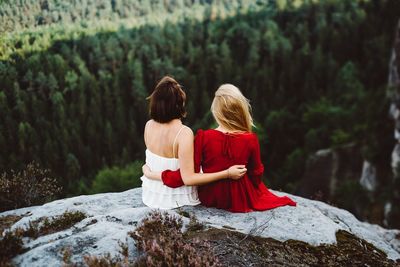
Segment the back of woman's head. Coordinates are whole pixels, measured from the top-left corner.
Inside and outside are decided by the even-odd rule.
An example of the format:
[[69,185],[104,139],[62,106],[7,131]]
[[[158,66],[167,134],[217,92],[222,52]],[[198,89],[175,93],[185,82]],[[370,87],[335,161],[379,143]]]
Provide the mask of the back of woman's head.
[[185,117],[186,115],[185,107],[186,95],[179,84],[176,80],[169,76],[164,76],[159,82],[156,86],[152,94],[147,98],[150,99],[149,112],[151,119],[161,123],[165,123],[170,121],[174,119],[180,119]]
[[243,96],[240,90],[235,86],[231,84],[223,84],[217,90],[211,106],[211,110],[215,119],[219,125],[223,126],[227,130],[243,132],[252,132],[253,120],[251,114],[251,107],[247,98]]

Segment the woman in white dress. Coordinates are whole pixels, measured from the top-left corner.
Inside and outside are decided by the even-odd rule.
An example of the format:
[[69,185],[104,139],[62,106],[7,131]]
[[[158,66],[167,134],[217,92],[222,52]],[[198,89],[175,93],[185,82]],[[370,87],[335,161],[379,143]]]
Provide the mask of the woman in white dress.
[[172,77],[166,76],[159,82],[150,96],[150,115],[151,119],[147,122],[145,127],[144,136],[146,147],[146,164],[153,172],[161,172],[165,170],[175,170],[180,169],[185,172],[185,177],[188,177],[188,184],[177,188],[171,188],[166,186],[159,180],[152,180],[145,176],[141,176],[142,184],[142,199],[144,204],[152,208],[166,209],[170,209],[186,205],[195,205],[200,204],[197,193],[197,189],[194,185],[204,184],[226,178],[237,179],[241,178],[245,174],[246,170],[244,165],[235,165],[225,170],[219,172],[202,174],[194,172],[193,153],[193,133],[190,128],[182,124],[181,119],[186,116],[185,107],[186,95],[179,84]]

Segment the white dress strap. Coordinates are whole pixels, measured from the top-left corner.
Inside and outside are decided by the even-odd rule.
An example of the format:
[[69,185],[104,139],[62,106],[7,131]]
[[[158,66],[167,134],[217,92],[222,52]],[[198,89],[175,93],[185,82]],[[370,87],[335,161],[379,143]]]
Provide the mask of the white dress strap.
[[148,133],[148,129],[151,122],[152,121],[148,121],[145,126],[144,133],[144,141],[147,148],[148,142],[147,143],[148,138],[147,137]]
[[182,130],[185,126],[184,124],[179,130],[175,137],[173,144],[173,157],[176,158],[175,155],[175,144],[178,137]]

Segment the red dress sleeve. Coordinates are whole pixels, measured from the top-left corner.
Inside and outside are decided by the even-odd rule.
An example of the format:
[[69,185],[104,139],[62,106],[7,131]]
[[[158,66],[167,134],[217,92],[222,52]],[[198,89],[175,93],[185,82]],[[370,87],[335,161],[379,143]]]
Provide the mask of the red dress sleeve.
[[179,168],[178,170],[174,171],[168,170],[163,171],[161,175],[162,180],[163,184],[169,187],[173,188],[177,188],[184,185],[180,172]]
[[[162,180],[163,184],[167,186],[172,188],[176,188],[184,185],[184,183],[181,176],[180,169],[174,171],[168,170],[163,171],[161,175]],[[194,139],[194,165],[195,171],[196,173],[200,172],[200,168],[202,159],[202,150],[204,133],[202,129],[198,130]]]
[[252,142],[249,161],[247,173],[251,178],[255,178],[255,177],[259,178],[263,175],[264,169],[261,159],[260,151],[260,147],[257,135],[255,133]]

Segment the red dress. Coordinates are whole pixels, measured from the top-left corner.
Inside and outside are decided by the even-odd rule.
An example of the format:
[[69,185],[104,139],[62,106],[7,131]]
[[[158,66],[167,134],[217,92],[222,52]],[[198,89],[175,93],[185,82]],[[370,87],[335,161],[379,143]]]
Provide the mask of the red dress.
[[[247,172],[240,180],[224,179],[204,185],[198,186],[199,198],[203,206],[220,208],[233,212],[248,212],[256,210],[267,210],[286,205],[296,206],[296,203],[286,196],[280,197],[270,192],[261,180],[264,169],[260,156],[260,149],[257,136],[253,133],[230,134],[221,132],[217,130],[212,129],[208,130],[199,130],[196,135],[194,143],[194,155],[195,171],[199,173],[200,169],[205,173],[217,172],[228,168],[233,165],[246,165]],[[162,174],[162,179],[164,184],[170,187],[178,187],[184,185],[179,170],[175,171],[166,170]]]

